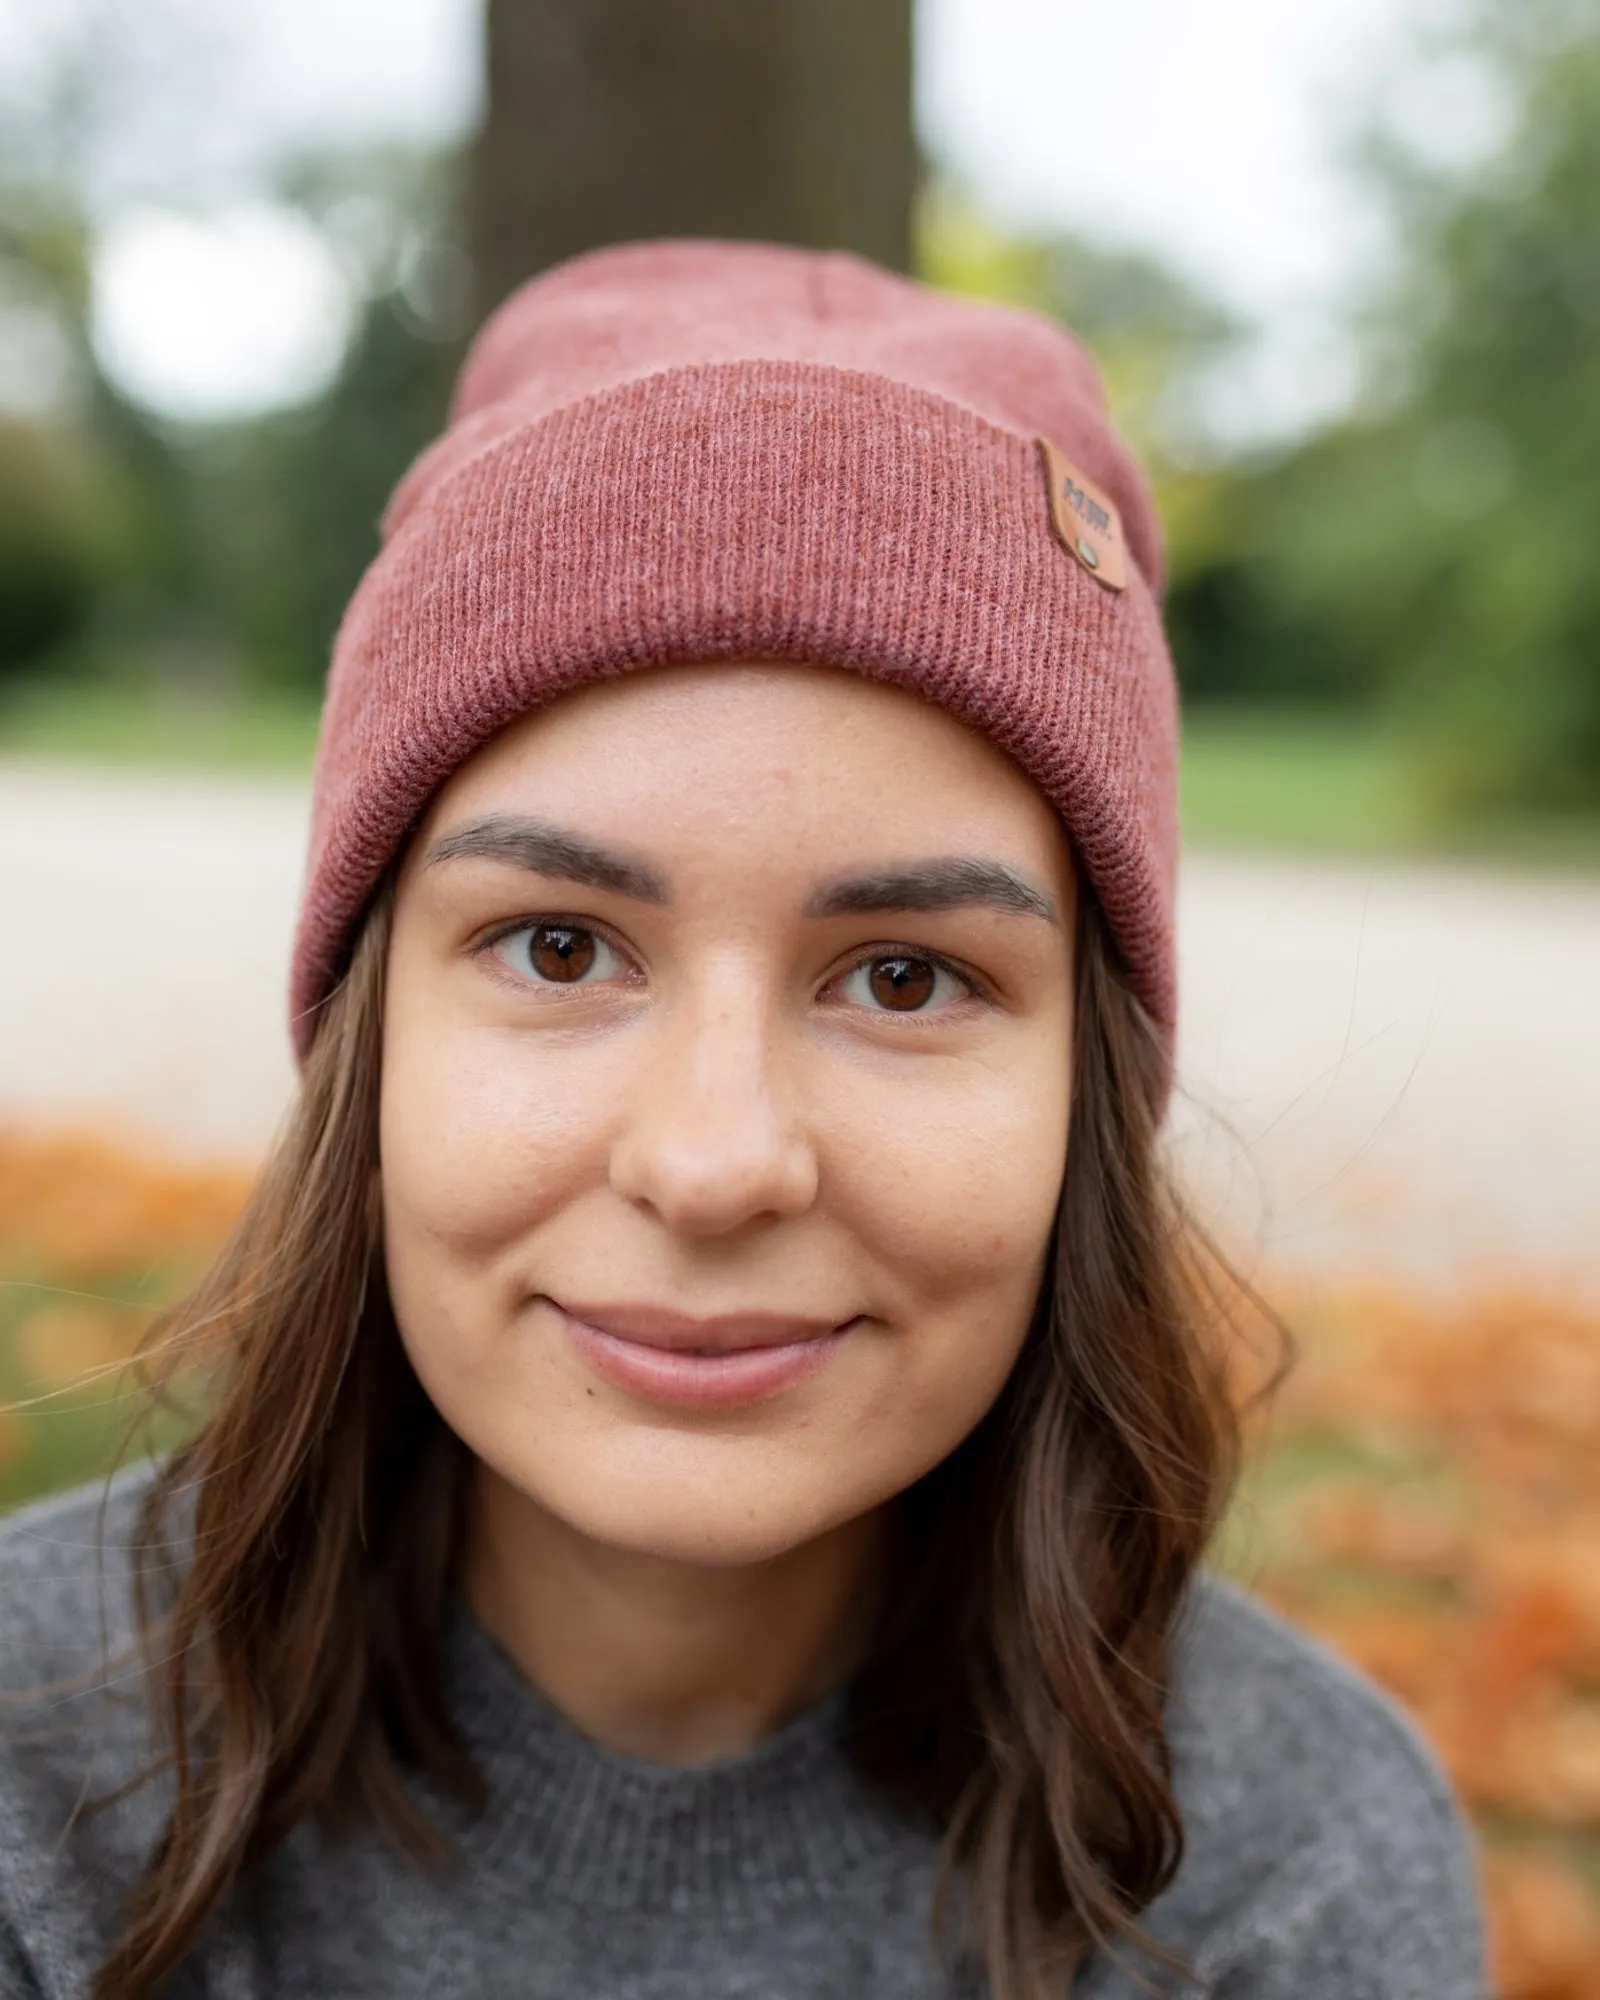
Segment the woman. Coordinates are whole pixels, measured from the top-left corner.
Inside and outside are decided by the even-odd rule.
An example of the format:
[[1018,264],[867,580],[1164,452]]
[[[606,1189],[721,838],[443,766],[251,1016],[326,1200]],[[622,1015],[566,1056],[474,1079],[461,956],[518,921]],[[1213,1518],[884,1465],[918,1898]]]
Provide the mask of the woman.
[[1384,1697],[1199,1567],[1228,1485],[1233,1436],[1203,1275],[1161,1185],[1155,1142],[1173,1062],[1174,715],[1153,510],[1077,344],[1040,320],[944,298],[851,260],[748,245],[670,244],[598,252],[523,287],[478,336],[445,435],[404,480],[334,649],[292,986],[302,1094],[240,1226],[163,1347],[207,1372],[204,1420],[165,1467],[18,1517],[3,1538],[10,1685],[79,1681],[9,1732],[0,1861],[7,1994],[715,1996],[1137,1995],[1470,2000],[1483,1978],[1463,1823],[1434,1763]]

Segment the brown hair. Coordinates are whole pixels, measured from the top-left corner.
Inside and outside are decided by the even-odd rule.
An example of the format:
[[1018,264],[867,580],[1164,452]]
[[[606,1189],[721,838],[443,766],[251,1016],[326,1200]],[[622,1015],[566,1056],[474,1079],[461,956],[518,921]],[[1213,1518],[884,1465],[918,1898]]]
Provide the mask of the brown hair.
[[[1205,1260],[1167,1191],[1156,1144],[1167,1060],[1160,1037],[1126,983],[1097,904],[1085,894],[1079,924],[1073,1118],[1053,1249],[1030,1335],[998,1403],[960,1448],[902,1498],[900,1566],[853,1701],[855,1751],[869,1775],[944,1831],[943,1925],[963,1903],[963,1935],[983,1959],[997,2000],[1045,2000],[1096,1942],[1141,1945],[1137,1916],[1174,1874],[1184,1846],[1162,1717],[1176,1617],[1230,1487],[1237,1444]],[[386,1296],[381,1251],[377,1142],[382,996],[396,876],[391,866],[361,928],[347,972],[324,1004],[297,1105],[239,1223],[197,1292],[156,1331],[164,1378],[201,1355],[218,1371],[207,1417],[154,1480],[136,1538],[136,1604],[175,1801],[94,1986],[95,2000],[147,2000],[175,1970],[233,1884],[305,1817],[378,1829],[421,1863],[443,1848],[403,1780],[410,1766],[472,1800],[483,1789],[446,1711],[439,1654],[443,1612],[459,1559],[467,1455],[429,1403],[406,1359]],[[161,1558],[181,1514],[193,1547],[177,1574]]]

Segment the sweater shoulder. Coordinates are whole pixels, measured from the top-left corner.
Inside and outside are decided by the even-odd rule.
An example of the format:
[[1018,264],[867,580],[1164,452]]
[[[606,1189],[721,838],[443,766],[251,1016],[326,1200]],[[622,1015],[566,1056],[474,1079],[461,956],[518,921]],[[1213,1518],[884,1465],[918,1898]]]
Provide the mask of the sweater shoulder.
[[1178,1629],[1171,1724],[1175,1750],[1197,1792],[1192,1809],[1204,1820],[1247,1800],[1259,1809],[1264,1788],[1291,1804],[1297,1800],[1365,1802],[1372,1811],[1393,1807],[1454,1821],[1460,1816],[1456,1797],[1439,1761],[1412,1719],[1391,1696],[1325,1645],[1229,1580],[1204,1571]]
[[125,1649],[132,1636],[131,1547],[140,1508],[153,1478],[152,1466],[132,1465],[111,1477],[29,1504],[0,1520],[0,1688],[10,1694],[84,1674]]
[[27,1506],[0,1521],[0,1992],[85,1993],[164,1816],[166,1794],[160,1783],[146,1784],[151,1752],[150,1718],[136,1652],[129,1549],[153,1469],[138,1465],[105,1480]]
[[1481,1980],[1481,1925],[1472,1842],[1459,1800],[1436,1754],[1401,1707],[1371,1680],[1234,1584],[1207,1572],[1199,1580],[1179,1629],[1169,1731],[1186,1834],[1185,1860],[1163,1903],[1183,1946],[1200,1946],[1200,1968],[1217,1975],[1257,1961],[1341,1965],[1349,1993],[1477,1995]]

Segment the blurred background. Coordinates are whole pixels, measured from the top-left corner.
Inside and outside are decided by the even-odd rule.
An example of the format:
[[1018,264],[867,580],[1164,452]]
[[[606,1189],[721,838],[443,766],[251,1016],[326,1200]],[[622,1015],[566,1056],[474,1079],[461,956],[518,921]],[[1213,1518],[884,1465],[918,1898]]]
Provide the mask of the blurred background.
[[462,347],[487,310],[533,270],[598,242],[661,233],[752,235],[851,248],[949,287],[1059,314],[1094,347],[1119,421],[1156,478],[1171,546],[1170,626],[1185,697],[1182,1081],[1172,1143],[1201,1213],[1298,1331],[1304,1357],[1258,1442],[1221,1560],[1386,1682],[1440,1746],[1481,1828],[1500,2000],[1600,2000],[1600,449],[1600,0],[1210,0],[763,0],[173,0],[0,0],[0,1504],[94,1473],[115,1449],[130,1407],[129,1356],[151,1314],[192,1280],[236,1211],[292,1089],[283,1012],[311,759],[328,646],[397,475],[440,426]]

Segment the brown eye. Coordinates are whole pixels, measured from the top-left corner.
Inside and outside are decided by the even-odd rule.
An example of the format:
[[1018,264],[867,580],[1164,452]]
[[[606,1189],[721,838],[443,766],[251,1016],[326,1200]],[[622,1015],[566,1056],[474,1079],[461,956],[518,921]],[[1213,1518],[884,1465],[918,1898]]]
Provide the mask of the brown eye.
[[541,978],[557,983],[571,983],[583,978],[594,966],[597,956],[597,941],[593,932],[574,926],[548,924],[535,927],[530,933],[529,956],[533,968]]
[[934,994],[938,978],[938,968],[926,959],[897,956],[874,960],[869,967],[867,984],[875,1001],[884,1008],[900,1012],[912,1012],[923,1008]]

